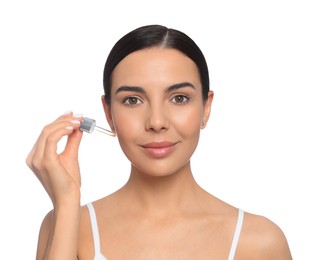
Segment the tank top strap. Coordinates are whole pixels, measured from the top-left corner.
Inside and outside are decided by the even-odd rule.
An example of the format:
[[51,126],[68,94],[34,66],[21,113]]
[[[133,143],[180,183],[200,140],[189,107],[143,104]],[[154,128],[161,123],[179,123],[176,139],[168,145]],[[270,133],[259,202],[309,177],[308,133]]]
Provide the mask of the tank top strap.
[[[93,206],[92,203],[88,203],[87,206],[89,213],[91,222],[91,226],[93,235],[94,245],[95,255],[94,260],[107,260],[107,258],[103,255],[102,254],[100,250],[100,240],[96,214]],[[228,260],[233,260],[234,258],[238,243],[242,227],[244,216],[244,211],[240,209],[239,208],[237,222],[229,254]]]
[[234,258],[238,243],[238,242],[240,235],[242,227],[244,216],[244,211],[240,209],[239,208],[237,222],[234,235],[231,246],[229,254],[228,260],[233,260]]
[[101,254],[100,247],[100,240],[98,227],[96,215],[94,208],[92,204],[93,203],[88,203],[87,205],[86,203],[89,212],[91,224],[92,231],[94,243],[94,247],[95,253],[94,260],[106,260],[107,258],[103,255]]

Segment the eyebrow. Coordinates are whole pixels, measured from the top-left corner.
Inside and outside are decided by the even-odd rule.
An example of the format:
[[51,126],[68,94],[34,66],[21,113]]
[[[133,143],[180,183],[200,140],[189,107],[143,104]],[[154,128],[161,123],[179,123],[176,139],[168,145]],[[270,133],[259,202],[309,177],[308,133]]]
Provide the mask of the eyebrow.
[[172,91],[175,90],[182,88],[189,87],[193,89],[196,89],[194,85],[192,83],[188,82],[181,82],[183,83],[178,83],[170,86],[164,91],[167,92],[167,93]]
[[[136,92],[145,94],[146,92],[142,87],[136,86],[120,86],[115,92],[115,94],[119,94],[118,93],[127,91],[130,92]],[[174,84],[165,89],[165,92],[168,93],[174,90],[176,90],[182,88],[189,87],[193,89],[196,89],[194,85],[192,83],[188,82],[184,82],[180,83]]]
[[117,94],[121,92],[126,92],[124,91],[132,92],[145,93],[145,90],[143,88],[136,86],[122,86],[118,88],[115,92],[115,94]]

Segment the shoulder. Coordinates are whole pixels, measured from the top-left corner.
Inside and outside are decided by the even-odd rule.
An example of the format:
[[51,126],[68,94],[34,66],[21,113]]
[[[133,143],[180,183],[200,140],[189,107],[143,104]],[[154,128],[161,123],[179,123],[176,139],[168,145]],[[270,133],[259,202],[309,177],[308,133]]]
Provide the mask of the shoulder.
[[37,255],[39,255],[39,253],[45,251],[50,234],[52,230],[52,226],[54,217],[54,210],[50,210],[45,216],[41,224],[39,232],[38,246]]
[[36,259],[43,259],[44,254],[45,254],[51,231],[51,228],[53,220],[53,210],[50,210],[45,216],[40,227],[39,234],[38,243],[37,248]]
[[38,251],[44,251],[50,234],[51,232],[53,220],[54,210],[50,210],[45,216],[41,224],[39,234],[38,247]]
[[81,206],[80,226],[80,230],[78,248],[78,258],[81,259],[92,259],[93,257],[94,250],[93,249],[94,245],[94,241],[91,224],[91,220],[89,212],[89,210],[86,203],[86,205]]
[[239,242],[236,254],[237,259],[288,259],[292,259],[289,248],[288,243],[284,234],[278,225],[277,225],[269,219],[265,217],[248,213],[244,213],[244,220],[241,233]]
[[[104,223],[108,219],[106,214],[111,211],[108,206],[111,205],[111,195],[103,198],[86,204],[81,206],[80,229],[78,249],[78,253],[79,259],[92,259],[94,252],[94,235],[97,235],[93,231],[94,228],[97,228],[100,238],[102,235]],[[90,211],[93,210],[93,212]]]
[[81,225],[79,226],[84,227],[90,226],[90,217],[89,210],[87,206],[87,204],[81,206],[81,216],[80,221]]

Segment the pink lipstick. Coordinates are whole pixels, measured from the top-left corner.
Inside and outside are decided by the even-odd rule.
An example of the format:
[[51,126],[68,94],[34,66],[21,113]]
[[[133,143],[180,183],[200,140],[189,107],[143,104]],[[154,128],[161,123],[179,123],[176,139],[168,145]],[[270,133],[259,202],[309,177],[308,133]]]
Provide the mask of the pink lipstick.
[[160,158],[164,158],[171,154],[175,149],[177,143],[170,142],[166,141],[158,141],[156,142],[152,142],[142,145],[142,147],[146,152],[146,153],[152,157],[160,159]]

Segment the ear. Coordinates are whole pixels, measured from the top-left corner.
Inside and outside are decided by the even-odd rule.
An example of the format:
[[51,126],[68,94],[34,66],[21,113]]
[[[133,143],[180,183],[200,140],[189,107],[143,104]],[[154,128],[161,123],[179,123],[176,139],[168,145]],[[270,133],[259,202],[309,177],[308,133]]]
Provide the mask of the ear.
[[209,91],[208,94],[208,98],[206,102],[204,107],[204,111],[201,127],[202,129],[206,127],[208,121],[210,116],[212,103],[214,95],[214,93],[213,91]]
[[103,109],[105,113],[107,121],[112,131],[115,133],[115,127],[113,121],[113,119],[111,111],[110,105],[107,104],[105,100],[105,96],[103,94],[101,98],[102,101]]

